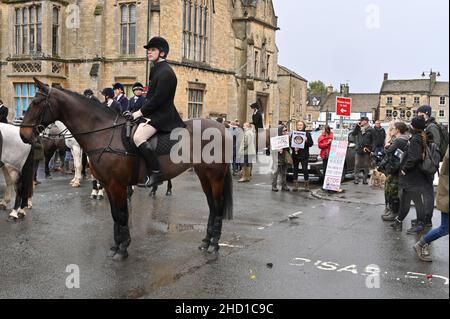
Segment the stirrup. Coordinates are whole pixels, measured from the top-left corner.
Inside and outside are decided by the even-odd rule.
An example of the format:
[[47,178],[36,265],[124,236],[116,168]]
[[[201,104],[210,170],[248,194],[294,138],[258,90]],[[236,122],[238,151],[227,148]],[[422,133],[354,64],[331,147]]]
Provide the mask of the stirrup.
[[161,172],[154,172],[149,176],[147,175],[144,183],[142,184],[137,185],[141,187],[151,188],[154,186],[158,186],[163,184],[163,182],[161,179],[162,175]]

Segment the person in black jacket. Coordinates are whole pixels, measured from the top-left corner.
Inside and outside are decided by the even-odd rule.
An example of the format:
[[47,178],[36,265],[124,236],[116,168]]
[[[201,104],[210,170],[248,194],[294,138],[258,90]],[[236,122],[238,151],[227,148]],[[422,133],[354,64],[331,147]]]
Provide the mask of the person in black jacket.
[[121,106],[114,98],[114,92],[112,88],[105,88],[101,92],[105,99],[104,103],[103,104],[107,107],[108,107],[114,111],[119,114],[123,114],[121,112]]
[[359,184],[360,171],[363,170],[363,184],[367,185],[368,183],[369,165],[370,167],[372,149],[373,145],[373,128],[369,124],[369,119],[366,117],[362,117],[360,121],[356,126],[354,130],[351,135],[355,137],[356,147],[355,163],[354,178],[354,183]]
[[382,156],[384,155],[386,138],[386,132],[382,126],[380,121],[376,121],[373,130],[373,151],[375,155]]
[[378,168],[381,171],[386,175],[385,190],[385,199],[386,207],[385,214],[381,217],[385,221],[393,221],[398,216],[400,207],[399,190],[399,173],[402,156],[406,151],[409,139],[407,134],[408,128],[404,122],[396,122],[394,125],[395,134],[392,140],[386,144],[386,148],[385,155]]
[[96,97],[95,98],[94,92],[90,89],[86,89],[83,93],[84,96],[93,101],[97,103],[101,104],[100,100]]
[[292,148],[293,168],[293,172],[294,184],[293,191],[297,192],[299,188],[298,178],[299,170],[299,164],[301,164],[303,172],[304,178],[305,183],[304,184],[305,191],[309,191],[309,174],[308,170],[309,158],[309,150],[314,144],[312,137],[310,133],[306,131],[306,125],[304,121],[298,121],[296,125],[296,131],[306,132],[307,141],[306,139],[303,149],[296,148]]
[[142,84],[139,82],[137,82],[133,84],[132,88],[134,95],[134,97],[130,98],[129,103],[128,110],[133,113],[136,112],[141,109],[145,102],[145,98],[143,95],[144,88]]
[[425,208],[422,196],[427,187],[433,187],[433,179],[422,172],[420,166],[423,161],[423,155],[427,144],[427,137],[425,131],[425,120],[421,117],[415,117],[411,122],[412,129],[411,131],[412,135],[409,141],[408,147],[405,153],[400,166],[399,188],[400,194],[400,211],[399,215],[391,226],[398,231],[402,231],[402,223],[410,211],[411,201],[415,202],[415,207],[417,215],[417,225],[407,230],[407,234],[416,234],[420,233],[424,230],[424,226],[426,215]]
[[124,112],[128,111],[128,106],[129,102],[127,97],[125,95],[124,90],[124,86],[120,83],[116,83],[113,85],[114,95],[115,95],[114,98],[120,105],[121,110],[120,114],[122,114]]
[[261,110],[261,105],[259,101],[250,105],[250,106],[253,111],[252,118],[252,123],[250,124],[254,125],[255,128],[258,133],[258,129],[263,129],[264,127],[263,122],[263,118]]
[[8,123],[7,119],[9,110],[8,109],[3,103],[4,102],[0,100],[0,123]]
[[177,78],[173,70],[166,60],[169,50],[169,44],[164,38],[158,37],[153,37],[144,48],[148,50],[148,57],[150,61],[154,63],[149,80],[148,92],[145,103],[140,110],[133,113],[129,112],[124,115],[128,118],[132,117],[133,119],[144,118],[145,122],[140,123],[133,138],[135,144],[138,148],[139,152],[146,161],[148,174],[144,187],[150,187],[161,184],[162,176],[158,159],[147,140],[157,132],[169,133],[176,128],[185,126],[174,104],[174,100],[177,84]]

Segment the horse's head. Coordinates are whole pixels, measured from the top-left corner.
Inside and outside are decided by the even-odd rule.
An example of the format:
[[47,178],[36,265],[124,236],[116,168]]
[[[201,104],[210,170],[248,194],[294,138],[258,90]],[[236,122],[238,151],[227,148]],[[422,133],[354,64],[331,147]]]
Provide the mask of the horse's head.
[[54,105],[55,101],[54,94],[55,90],[48,85],[40,81],[36,78],[33,78],[37,88],[36,94],[28,108],[23,119],[20,130],[20,135],[24,143],[31,143],[34,132],[41,130],[56,120],[56,110],[52,104]]

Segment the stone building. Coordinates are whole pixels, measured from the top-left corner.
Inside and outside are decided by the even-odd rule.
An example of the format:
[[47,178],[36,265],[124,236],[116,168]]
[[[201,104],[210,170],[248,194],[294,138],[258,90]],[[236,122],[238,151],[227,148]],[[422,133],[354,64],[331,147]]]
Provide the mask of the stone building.
[[[285,123],[289,122],[294,123],[299,120],[308,120],[307,111],[307,91],[308,81],[296,73],[283,66],[279,65],[278,68],[278,82],[280,101],[280,105],[279,120]],[[313,120],[310,117],[310,122]]]
[[417,108],[423,105],[431,105],[433,112],[433,116],[439,122],[448,125],[449,121],[449,113],[448,109],[449,103],[449,82],[441,82],[437,81],[437,74],[434,72],[430,72],[430,79],[390,80],[387,73],[384,74],[384,80],[381,88],[379,105],[376,116],[383,121],[389,121],[395,119],[411,120],[416,113]]
[[238,118],[242,123],[250,118],[251,111],[249,105],[259,99],[264,106],[264,119],[266,125],[277,123],[279,116],[279,94],[277,81],[278,55],[276,44],[277,19],[271,0],[51,0],[0,0],[0,98],[12,109],[11,116],[20,116],[34,95],[33,75],[51,85],[59,85],[79,93],[90,87],[95,93],[117,81],[124,84],[129,95],[131,95],[131,85],[136,81],[146,83],[151,69],[142,46],[153,36],[162,36],[169,40],[171,51],[168,58],[178,77],[178,86],[175,103],[183,119],[221,116],[231,119]]
[[342,84],[339,93],[333,92],[333,87],[329,86],[326,99],[320,104],[320,115],[317,123],[319,126],[327,124],[333,129],[339,127],[340,117],[336,115],[336,98],[339,96],[345,96],[351,98],[352,100],[351,112],[350,117],[344,117],[343,123],[352,128],[363,116],[369,118],[369,121],[373,121],[375,111],[378,107],[380,94],[376,93],[352,93],[348,84]]

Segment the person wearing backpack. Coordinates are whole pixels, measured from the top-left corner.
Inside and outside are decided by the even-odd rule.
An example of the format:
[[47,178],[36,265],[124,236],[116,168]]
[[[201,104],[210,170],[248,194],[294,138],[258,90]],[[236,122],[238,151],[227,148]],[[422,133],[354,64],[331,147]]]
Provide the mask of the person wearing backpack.
[[386,145],[385,156],[379,166],[379,170],[385,173],[386,177],[385,192],[385,200],[387,208],[384,215],[382,215],[383,221],[388,221],[393,222],[398,215],[400,207],[400,201],[398,187],[399,189],[399,174],[402,157],[407,148],[409,137],[407,134],[408,128],[404,122],[396,122],[394,125],[395,135],[390,143]]
[[415,117],[411,123],[411,137],[408,144],[407,149],[403,156],[400,166],[399,188],[400,200],[400,208],[399,215],[391,226],[394,230],[401,231],[403,221],[407,216],[410,210],[412,200],[414,202],[417,215],[417,224],[407,230],[407,234],[419,234],[424,230],[425,214],[426,213],[422,196],[425,192],[427,188],[433,188],[433,180],[422,171],[421,167],[425,150],[427,146],[427,139],[425,131],[426,124],[423,117]]
[[419,259],[426,262],[431,262],[432,260],[429,245],[434,241],[449,234],[449,222],[448,218],[449,210],[449,162],[448,164],[449,156],[449,151],[447,147],[447,149],[440,172],[440,176],[439,183],[437,193],[437,209],[441,211],[441,226],[437,228],[432,230],[423,237],[414,245],[414,249],[417,254]]
[[[426,122],[426,127],[425,131],[427,136],[428,145],[433,152],[436,149],[439,153],[439,158],[441,162],[448,147],[448,135],[447,130],[443,129],[436,121],[434,117],[432,117],[432,110],[431,106],[425,105],[418,108],[417,115],[423,117]],[[430,188],[423,194],[426,213],[425,226],[431,228],[432,226],[432,216],[433,218],[435,199],[434,188]],[[438,155],[430,154],[431,157],[436,157]],[[413,224],[417,221],[413,220],[412,222]]]

